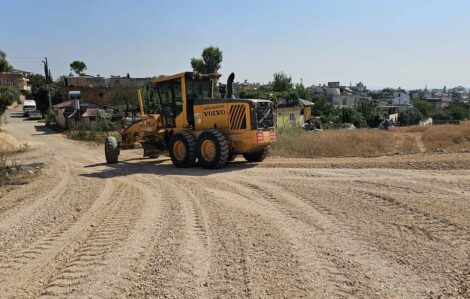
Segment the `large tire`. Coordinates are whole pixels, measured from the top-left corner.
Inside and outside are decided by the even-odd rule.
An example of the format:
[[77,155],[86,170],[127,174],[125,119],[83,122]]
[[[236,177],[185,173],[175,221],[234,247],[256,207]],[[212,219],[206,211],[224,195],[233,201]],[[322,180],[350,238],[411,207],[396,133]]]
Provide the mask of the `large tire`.
[[173,135],[170,139],[169,144],[169,151],[171,159],[174,165],[179,168],[186,168],[191,167],[194,165],[196,158],[196,141],[192,134],[188,133],[178,133]]
[[269,152],[269,147],[267,147],[263,149],[262,150],[251,153],[247,153],[243,154],[243,156],[247,161],[252,162],[262,162],[267,156]]
[[228,142],[226,138],[222,133],[217,130],[213,129],[202,132],[198,139],[198,144],[197,148],[198,154],[198,160],[202,167],[208,169],[217,169],[225,166],[229,158],[229,146]]
[[118,143],[115,137],[109,136],[106,138],[105,145],[105,154],[106,160],[108,164],[116,163],[118,161],[118,157],[120,152],[118,148]]

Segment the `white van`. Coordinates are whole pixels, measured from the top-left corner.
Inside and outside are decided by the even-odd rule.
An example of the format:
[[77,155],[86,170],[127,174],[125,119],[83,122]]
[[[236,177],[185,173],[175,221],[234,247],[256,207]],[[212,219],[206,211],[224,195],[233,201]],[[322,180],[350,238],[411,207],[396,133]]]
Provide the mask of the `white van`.
[[36,106],[36,102],[33,100],[25,100],[23,104],[23,115],[26,116],[27,116],[30,111],[34,111],[37,110]]

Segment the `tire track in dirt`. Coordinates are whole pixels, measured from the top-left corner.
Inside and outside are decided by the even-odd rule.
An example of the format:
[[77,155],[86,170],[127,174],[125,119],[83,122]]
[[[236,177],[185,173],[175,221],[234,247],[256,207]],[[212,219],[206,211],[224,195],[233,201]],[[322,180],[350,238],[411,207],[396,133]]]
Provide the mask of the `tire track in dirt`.
[[155,297],[202,297],[207,296],[205,290],[208,256],[210,256],[210,240],[206,233],[206,225],[205,217],[201,208],[194,200],[171,183],[165,176],[156,181],[145,177],[144,183],[148,188],[153,188],[161,203],[161,213],[160,228],[158,233],[149,244],[145,253],[139,258],[139,262],[132,275],[129,292],[138,297],[150,296]]
[[[359,294],[370,296],[383,292],[393,294],[397,292],[389,286],[384,286],[383,282],[387,281],[397,272],[404,269],[398,269],[390,262],[385,259],[376,250],[370,250],[369,245],[361,241],[347,225],[334,216],[328,208],[318,204],[312,206],[306,204],[299,199],[298,195],[292,196],[288,189],[281,188],[278,181],[274,184],[261,182],[251,177],[249,181],[243,178],[235,178],[236,190],[245,190],[247,186],[251,191],[245,191],[244,196],[263,204],[263,210],[269,211],[268,216],[273,217],[283,227],[289,228],[288,232],[299,242],[299,249],[302,254],[304,263],[310,268],[315,266],[308,261],[314,260],[326,270],[316,273],[313,277],[320,277],[330,289],[326,291],[335,296],[355,296]],[[412,292],[415,285],[419,284],[419,280],[415,273],[404,271],[408,276],[406,281],[399,281],[395,282],[410,286],[408,290]],[[313,219],[321,229],[316,228],[310,223]]]
[[55,187],[44,195],[38,198],[32,197],[27,201],[20,200],[14,205],[10,207],[0,207],[0,215],[2,216],[0,220],[0,226],[4,224],[5,221],[11,222],[10,218],[13,216],[18,219],[18,223],[24,218],[35,212],[39,208],[46,203],[52,200],[59,198],[67,191],[67,186],[71,183],[71,178],[70,165],[65,162],[61,162],[62,166],[64,170],[60,175],[61,179],[55,186]]
[[137,188],[142,199],[141,215],[135,222],[135,224],[127,239],[120,246],[116,248],[107,256],[106,263],[99,276],[95,278],[93,282],[89,284],[84,292],[88,297],[113,298],[126,296],[133,297],[132,289],[134,281],[139,281],[139,266],[152,244],[152,240],[161,233],[162,202],[160,196],[154,188],[150,188],[142,175],[136,175],[130,180],[125,180],[127,184],[132,183],[133,187]]
[[409,228],[412,232],[423,234],[431,240],[436,239],[443,242],[450,242],[451,245],[456,246],[469,246],[470,236],[470,231],[458,224],[446,219],[442,219],[428,213],[409,206],[401,202],[394,197],[377,192],[371,191],[367,189],[358,188],[354,188],[354,191],[358,193],[362,198],[373,201],[375,205],[377,205],[385,209],[394,210],[391,213],[406,217],[412,222]]
[[88,210],[84,211],[83,215],[78,218],[74,216],[74,221],[64,222],[60,224],[53,230],[33,243],[29,247],[22,250],[17,254],[5,260],[0,263],[0,268],[5,269],[3,277],[0,276],[1,282],[0,289],[6,295],[10,290],[15,294],[21,293],[26,294],[34,293],[47,279],[48,274],[54,266],[55,260],[60,260],[67,256],[73,244],[88,234],[88,229],[93,221],[93,217],[100,212],[105,212],[107,203],[113,191],[114,187],[112,183],[107,181],[93,206]]
[[[401,175],[384,173],[381,171],[371,170],[362,176],[341,179],[332,177],[324,178],[315,176],[316,170],[314,170],[312,176],[304,175],[293,175],[294,171],[290,171],[290,174],[285,176],[285,181],[298,182],[303,182],[299,186],[305,189],[305,186],[312,186],[312,188],[317,188],[328,189],[337,193],[344,189],[353,189],[374,190],[405,205],[409,208],[429,215],[444,222],[451,222],[457,225],[462,229],[470,229],[470,223],[465,212],[465,204],[470,209],[470,202],[466,204],[466,192],[462,191],[465,186],[463,177],[457,175],[455,180],[448,182],[437,182],[432,186],[426,181],[429,176],[425,174],[422,175],[424,181],[419,180],[412,183],[407,179]],[[362,199],[362,194],[352,191],[352,193]],[[436,185],[440,187],[433,187]]]
[[[375,218],[368,219],[366,227],[358,227],[362,222],[357,219],[349,219],[348,224],[356,233],[352,235],[381,250],[381,255],[394,262],[402,268],[412,266],[416,274],[422,276],[422,281],[429,281],[425,291],[431,290],[435,294],[456,295],[455,291],[449,292],[449,285],[453,285],[455,280],[463,278],[468,265],[463,264],[458,256],[464,257],[464,260],[470,258],[469,253],[465,248],[469,248],[468,243],[446,244],[439,239],[422,233],[419,228],[404,223],[423,220],[430,227],[437,221],[426,213],[422,214],[418,212],[418,216],[411,219],[404,213],[406,221],[398,219],[403,218],[403,214],[396,210],[395,203],[384,203],[370,202],[369,198],[356,193],[353,188],[345,187],[340,193],[344,200],[334,202],[324,201],[336,208],[343,205],[350,217],[354,215],[355,209],[363,209],[358,211],[358,215],[373,215],[375,211],[380,211]],[[278,184],[310,203],[321,196],[322,190],[329,191],[332,195],[338,193],[340,189],[333,186],[316,186],[313,190],[311,185],[309,191],[298,182],[288,184],[276,180],[272,183]],[[439,218],[437,226],[439,232],[446,231],[448,226],[445,220],[443,229]],[[405,240],[387,240],[396,236],[397,228]],[[348,201],[364,201],[364,205],[356,206]],[[314,189],[317,194],[311,198],[306,198],[305,194],[311,194]],[[460,240],[465,239],[468,235],[456,233],[456,237],[460,236]],[[409,227],[408,235],[403,235],[403,227]],[[396,227],[392,223],[396,221],[402,223]],[[381,227],[379,236],[376,230],[376,226]],[[387,211],[388,205],[395,210]],[[380,219],[381,214],[388,218]],[[414,216],[416,212],[415,209],[411,209]],[[393,222],[386,221],[389,217]],[[375,225],[369,221],[376,221]],[[408,239],[413,243],[406,243]],[[420,252],[420,254],[413,254],[413,252]]]
[[196,181],[189,178],[175,178],[181,188],[185,188],[199,198],[207,211],[211,220],[210,234],[214,245],[214,253],[211,265],[209,289],[212,296],[237,297],[306,296],[311,290],[307,282],[308,278],[292,249],[294,245],[277,229],[266,219],[261,217],[259,208],[250,209],[251,205],[243,205],[243,209],[231,202],[240,200],[237,194],[229,193],[224,190],[229,186],[211,179],[206,182],[203,188],[191,189],[187,186],[194,186]]
[[[62,214],[50,214],[49,209],[55,210],[55,206],[62,198],[67,191],[68,186],[70,186],[71,176],[69,165],[65,162],[63,165],[65,169],[60,181],[49,191],[38,198],[33,197],[25,201],[21,201],[17,204],[3,211],[0,215],[0,238],[2,241],[0,244],[0,264],[26,247],[42,236],[48,233],[48,230],[53,229],[52,222],[58,220],[56,215],[67,216]],[[38,222],[47,224],[47,226],[39,226]],[[64,221],[71,221],[69,218]],[[0,274],[0,282],[1,280],[1,272]]]
[[207,285],[208,285],[208,274],[210,265],[211,249],[211,240],[208,234],[209,222],[205,211],[197,198],[193,193],[174,184],[172,180],[165,180],[165,182],[171,189],[176,191],[176,195],[181,198],[186,198],[183,202],[183,209],[186,221],[185,233],[186,231],[185,255],[191,263],[191,274],[195,282],[196,291],[197,297],[205,298],[209,297]]
[[[334,218],[330,218],[332,215],[329,210],[318,206],[314,211],[303,205],[298,206],[285,192],[262,184],[250,177],[250,182],[243,179],[235,179],[234,182],[238,184],[237,189],[241,186],[246,186],[251,190],[252,195],[245,193],[246,197],[264,205],[263,210],[269,212],[269,216],[274,218],[278,221],[280,226],[287,228],[287,233],[292,237],[302,263],[311,272],[311,279],[318,279],[317,287],[321,289],[326,296],[357,296],[359,289],[370,296],[380,290],[369,281],[367,285],[360,281],[369,280],[356,269],[360,265],[351,263],[351,257],[343,251],[348,247],[336,246],[326,246],[322,244],[329,244],[330,240],[325,240],[323,234],[330,233],[333,226],[346,228]],[[311,240],[309,236],[315,236],[315,241]],[[363,276],[361,280],[357,278]],[[325,285],[320,287],[321,283]]]
[[99,278],[101,273],[108,263],[107,256],[128,238],[134,227],[136,220],[141,216],[142,208],[142,203],[140,193],[134,188],[127,185],[123,185],[111,195],[115,199],[107,204],[106,211],[98,217],[93,218],[94,222],[90,225],[92,229],[88,236],[74,245],[73,253],[64,258],[62,263],[56,265],[54,272],[40,292],[42,297],[50,297],[77,296],[81,295],[90,290],[86,287]]
[[[47,167],[42,169],[37,178],[36,177],[31,181],[27,182],[27,184],[23,185],[19,188],[14,188],[13,190],[9,190],[6,194],[0,194],[0,218],[7,211],[11,209],[15,209],[19,210],[17,206],[23,205],[27,205],[29,202],[34,201],[42,197],[43,195],[42,193],[48,194],[56,185],[53,181],[59,181],[62,174],[57,171],[50,171],[50,167]],[[46,171],[49,178],[48,182],[44,182],[41,176],[44,176],[43,171]]]

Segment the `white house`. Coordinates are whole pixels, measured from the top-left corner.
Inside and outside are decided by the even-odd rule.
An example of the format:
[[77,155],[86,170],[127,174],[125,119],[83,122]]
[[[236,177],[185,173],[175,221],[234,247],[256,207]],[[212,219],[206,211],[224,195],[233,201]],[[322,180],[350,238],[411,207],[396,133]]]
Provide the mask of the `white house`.
[[399,89],[393,91],[393,105],[409,105],[410,103],[410,96],[405,90]]

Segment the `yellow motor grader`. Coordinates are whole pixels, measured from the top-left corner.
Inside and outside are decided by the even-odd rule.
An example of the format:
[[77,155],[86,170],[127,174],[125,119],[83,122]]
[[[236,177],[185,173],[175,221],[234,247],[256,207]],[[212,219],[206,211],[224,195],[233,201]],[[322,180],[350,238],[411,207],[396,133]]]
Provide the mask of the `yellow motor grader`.
[[226,91],[223,98],[214,98],[214,90],[219,74],[210,74],[206,75],[190,72],[184,72],[179,74],[159,78],[152,81],[152,87],[150,91],[150,101],[153,105],[158,107],[156,114],[145,114],[144,105],[140,91],[138,91],[138,102],[140,113],[140,120],[131,124],[120,132],[122,142],[113,137],[107,137],[105,144],[105,154],[107,163],[117,163],[120,150],[132,149],[142,147],[146,157],[155,158],[161,153],[168,151],[172,161],[176,167],[192,167],[198,161],[202,167],[210,169],[220,168],[240,154],[248,161],[256,162],[263,161],[267,154],[270,144],[276,140],[274,125],[274,103],[268,100],[246,99],[234,98],[233,87],[234,73],[230,75],[227,82]]

